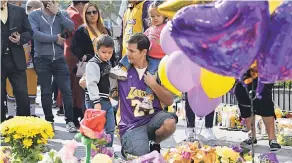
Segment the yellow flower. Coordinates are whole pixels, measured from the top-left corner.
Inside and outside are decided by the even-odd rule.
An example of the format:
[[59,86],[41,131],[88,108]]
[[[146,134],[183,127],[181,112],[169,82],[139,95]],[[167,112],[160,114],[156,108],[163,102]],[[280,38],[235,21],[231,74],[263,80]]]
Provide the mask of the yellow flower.
[[25,148],[29,148],[32,144],[33,143],[31,139],[24,139],[23,142],[23,144]]
[[13,138],[16,139],[21,139],[22,137],[22,135],[20,134],[17,134],[13,135]]
[[10,137],[7,137],[3,140],[7,143],[10,142]]

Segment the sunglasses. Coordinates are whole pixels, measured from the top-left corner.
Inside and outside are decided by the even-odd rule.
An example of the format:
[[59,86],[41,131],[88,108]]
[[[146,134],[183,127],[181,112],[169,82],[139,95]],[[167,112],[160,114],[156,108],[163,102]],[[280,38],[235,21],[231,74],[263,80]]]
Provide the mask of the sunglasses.
[[87,10],[86,15],[95,15],[99,12],[95,11],[88,11]]

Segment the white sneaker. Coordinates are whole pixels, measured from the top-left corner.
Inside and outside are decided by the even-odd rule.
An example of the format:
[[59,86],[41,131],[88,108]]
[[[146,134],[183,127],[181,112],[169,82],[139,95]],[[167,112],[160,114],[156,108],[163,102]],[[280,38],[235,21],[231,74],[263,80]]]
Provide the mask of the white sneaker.
[[116,66],[110,70],[110,74],[109,74],[111,78],[124,81],[127,80],[127,72],[124,70],[118,65],[119,66]]
[[147,97],[145,97],[139,107],[140,109],[145,110],[149,110],[153,109],[153,104],[151,100]]
[[202,135],[207,139],[210,140],[216,140],[217,139],[213,131],[213,128],[205,128],[203,131]]

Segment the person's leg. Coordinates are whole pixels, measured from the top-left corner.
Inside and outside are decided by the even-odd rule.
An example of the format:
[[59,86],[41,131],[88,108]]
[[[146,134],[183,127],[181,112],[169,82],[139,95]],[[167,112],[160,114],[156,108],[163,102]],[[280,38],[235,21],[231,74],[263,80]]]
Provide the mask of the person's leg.
[[175,132],[176,128],[176,124],[178,121],[178,117],[173,113],[169,113],[164,111],[160,111],[153,117],[147,125],[147,130],[148,136],[150,140],[154,141],[154,144],[151,145],[150,148],[151,151],[156,150],[159,152],[160,152],[160,147],[159,143],[168,138]]
[[2,122],[6,120],[6,111],[5,107],[6,109],[4,102],[5,104],[6,94],[6,83],[7,75],[7,71],[1,64],[1,120],[0,118],[1,122]]
[[6,101],[7,107],[7,109],[8,113],[7,111],[8,116],[7,119],[10,119],[14,117],[15,115],[16,117],[16,102],[15,98],[13,94],[13,90],[11,85],[8,79],[6,81],[6,88],[7,98],[6,96],[7,102]]
[[41,89],[41,99],[44,115],[45,113],[45,119],[50,122],[54,122],[54,117],[52,111],[52,61],[48,59],[41,57],[39,58],[35,58],[34,62],[35,64],[35,69],[38,77],[38,81],[40,85]]
[[271,98],[269,99],[268,99],[264,97],[261,100],[257,100],[256,102],[257,110],[257,114],[261,116],[265,125],[266,130],[268,135],[269,141],[270,150],[273,151],[280,149],[281,147],[277,142],[276,136],[275,133],[275,117],[274,104]]
[[251,115],[251,108],[247,106],[244,106],[240,104],[237,106],[239,106],[241,117],[245,119],[246,127],[248,134],[248,138],[243,141],[242,144],[247,145],[251,145],[252,143],[252,136],[254,139],[254,144],[258,143],[257,142],[255,128],[255,124],[253,124],[253,129],[251,123],[253,119],[254,117],[255,119],[254,115],[252,118]]
[[213,128],[214,115],[215,111],[212,112],[205,116],[205,127],[208,128]]
[[54,77],[53,79],[52,86],[52,91],[54,95],[53,98],[54,101],[57,101],[58,91],[58,86],[56,81]]
[[30,68],[26,70],[27,75],[28,93],[30,101],[30,111],[32,116],[35,116],[36,114],[35,110],[36,106],[36,102],[37,88],[37,76],[35,70],[32,68]]
[[115,127],[115,120],[113,108],[109,100],[104,100],[102,99],[100,103],[101,103],[102,110],[106,111],[106,122],[105,127],[106,133],[111,135],[111,142],[106,146],[111,147],[113,146],[114,133]]
[[195,126],[195,114],[192,110],[189,104],[189,99],[188,101],[187,92],[186,94],[185,108],[187,123],[187,128],[194,128]]
[[149,145],[149,139],[147,133],[147,125],[143,125],[143,126],[138,127],[128,131],[121,137],[122,154],[125,158],[127,154],[128,154],[136,156],[141,156],[146,154],[150,152]]
[[75,126],[73,122],[73,105],[72,94],[70,78],[69,70],[64,58],[60,58],[62,59],[55,60],[53,63],[53,74],[55,79],[62,94],[65,114],[66,127],[69,132],[75,132],[77,131]]
[[30,116],[30,104],[28,95],[27,82],[26,72],[25,70],[21,71],[16,71],[18,70],[14,71],[8,76],[9,80],[11,83],[13,91],[14,97],[15,95],[17,110],[17,116]]

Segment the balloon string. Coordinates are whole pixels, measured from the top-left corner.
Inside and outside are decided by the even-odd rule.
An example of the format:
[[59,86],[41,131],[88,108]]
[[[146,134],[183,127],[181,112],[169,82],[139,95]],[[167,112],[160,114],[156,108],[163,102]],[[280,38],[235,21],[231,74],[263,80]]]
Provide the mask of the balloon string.
[[248,87],[247,86],[245,87],[247,92],[248,93],[251,104],[250,106],[251,112],[251,137],[252,141],[251,145],[252,159],[252,163],[254,163],[255,162],[254,157],[255,153],[254,146],[254,139],[255,141],[254,133],[255,133],[254,129],[255,121],[254,106],[253,101],[254,101],[253,94],[255,90],[254,89],[254,81],[252,81],[252,87],[250,91],[248,91]]

